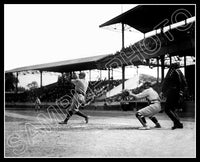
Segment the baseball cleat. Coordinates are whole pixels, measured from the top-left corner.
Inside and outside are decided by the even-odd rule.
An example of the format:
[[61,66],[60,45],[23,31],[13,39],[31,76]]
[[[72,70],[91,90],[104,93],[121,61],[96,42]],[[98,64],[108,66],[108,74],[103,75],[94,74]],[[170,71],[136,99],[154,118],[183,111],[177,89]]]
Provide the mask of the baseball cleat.
[[154,128],[161,128],[161,126],[158,122]]
[[179,124],[175,124],[171,129],[173,130],[177,128],[183,129],[181,128],[183,128],[183,124],[181,123]]
[[59,122],[59,124],[66,124],[68,123],[64,121],[60,121],[62,122]]

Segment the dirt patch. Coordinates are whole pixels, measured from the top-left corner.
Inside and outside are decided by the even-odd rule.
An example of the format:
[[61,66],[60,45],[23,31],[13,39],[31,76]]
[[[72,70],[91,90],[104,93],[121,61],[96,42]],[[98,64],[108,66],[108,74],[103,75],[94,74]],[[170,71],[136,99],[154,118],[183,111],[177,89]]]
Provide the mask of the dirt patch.
[[102,112],[98,115],[97,111],[93,117],[93,112],[89,112],[90,118],[89,123],[85,125],[85,120],[77,116],[73,116],[69,121],[67,125],[60,125],[57,120],[47,120],[50,122],[42,125],[37,118],[36,114],[32,113],[29,114],[20,112],[20,116],[14,113],[10,113],[5,119],[5,156],[8,157],[134,157],[196,157],[196,137],[195,122],[183,121],[184,129],[171,130],[172,122],[162,115],[157,117],[162,127],[159,129],[155,129],[153,123],[147,119],[147,122],[152,129],[150,130],[139,130],[140,124],[138,120],[131,114],[126,113],[124,116],[119,111],[116,116],[116,112],[110,114],[112,116],[102,116]]

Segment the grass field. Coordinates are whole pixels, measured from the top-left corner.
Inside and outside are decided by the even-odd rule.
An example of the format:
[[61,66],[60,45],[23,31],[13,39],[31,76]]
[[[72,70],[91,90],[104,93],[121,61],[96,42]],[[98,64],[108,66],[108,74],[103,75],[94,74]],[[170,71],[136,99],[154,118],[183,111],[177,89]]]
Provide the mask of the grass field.
[[41,111],[42,112],[36,112],[32,110],[5,110],[5,136],[4,140],[5,150],[5,157],[77,157],[90,158],[103,157],[138,158],[149,158],[154,157],[171,158],[175,157],[196,158],[196,124],[194,118],[180,118],[184,125],[184,129],[170,130],[173,124],[165,114],[160,112],[157,116],[162,128],[153,128],[154,126],[152,122],[147,118],[147,122],[152,129],[150,130],[140,130],[138,129],[141,125],[135,116],[135,112],[129,111],[114,111],[82,110],[90,116],[88,125],[86,124],[83,118],[75,115],[70,119],[67,125],[60,125],[57,123],[65,117],[62,113]]

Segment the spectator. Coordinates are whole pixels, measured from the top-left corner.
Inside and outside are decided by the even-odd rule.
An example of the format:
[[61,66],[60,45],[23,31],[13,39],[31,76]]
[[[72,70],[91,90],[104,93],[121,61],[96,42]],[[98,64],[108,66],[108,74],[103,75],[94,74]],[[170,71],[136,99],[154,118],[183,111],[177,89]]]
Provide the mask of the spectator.
[[39,98],[40,97],[36,97],[35,104],[35,110],[36,112],[40,111],[41,107],[41,102]]

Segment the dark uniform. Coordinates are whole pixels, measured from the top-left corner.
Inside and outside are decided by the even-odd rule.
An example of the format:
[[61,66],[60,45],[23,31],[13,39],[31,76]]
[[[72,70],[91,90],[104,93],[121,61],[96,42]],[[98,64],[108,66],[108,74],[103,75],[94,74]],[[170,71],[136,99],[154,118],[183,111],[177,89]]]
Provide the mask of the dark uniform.
[[183,124],[181,123],[178,115],[175,110],[179,108],[180,104],[180,101],[183,97],[183,95],[185,87],[187,87],[187,83],[185,78],[182,72],[181,72],[179,68],[179,63],[175,63],[173,64],[172,64],[163,82],[162,88],[162,92],[165,97],[166,97],[165,110],[166,113],[173,122],[174,124],[175,125],[171,128],[174,129],[179,128],[183,128]]

